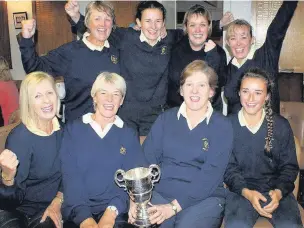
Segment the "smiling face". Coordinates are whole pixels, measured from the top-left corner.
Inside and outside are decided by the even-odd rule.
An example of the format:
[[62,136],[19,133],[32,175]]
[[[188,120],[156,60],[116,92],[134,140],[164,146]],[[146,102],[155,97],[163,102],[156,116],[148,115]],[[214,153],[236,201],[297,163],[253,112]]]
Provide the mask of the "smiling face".
[[205,42],[208,37],[209,27],[209,23],[206,17],[202,15],[198,14],[193,14],[189,16],[187,20],[187,24],[185,28],[189,38],[190,45],[193,50],[198,51],[202,49]]
[[243,79],[241,85],[239,93],[240,97],[240,100],[244,111],[247,115],[256,116],[262,115],[262,110],[265,103],[269,98],[266,82],[264,79],[258,78],[253,78],[249,77]]
[[230,34],[228,39],[227,40],[227,44],[230,48],[232,54],[237,60],[240,63],[246,58],[250,51],[251,46],[254,42],[254,38],[252,37],[250,33],[250,28],[247,26],[244,25],[240,26],[234,26],[234,27]]
[[207,76],[203,73],[199,71],[193,73],[188,77],[186,78],[185,82],[181,87],[181,96],[183,96],[187,109],[187,111],[200,111],[205,112],[206,110],[209,99],[214,95],[214,91],[211,88],[209,84],[209,80]]
[[141,27],[141,30],[149,42],[149,44],[153,45],[158,41],[156,40],[160,37],[161,31],[161,30],[164,26],[164,20],[163,13],[160,9],[154,8],[150,8],[146,9],[142,12],[141,19],[137,18],[136,21],[139,27]]
[[57,110],[58,100],[57,95],[55,91],[53,86],[49,80],[43,80],[38,84],[34,87],[30,97],[31,101],[31,106],[33,110],[34,118],[32,118],[38,120],[38,122],[47,122],[51,120],[55,117]]
[[113,18],[104,11],[99,11],[95,9],[93,9],[90,16],[88,23],[88,27],[90,32],[90,37],[89,35],[88,40],[92,43],[97,46],[101,46],[105,44],[104,43],[108,38],[109,37],[112,30],[113,24]]
[[95,104],[96,114],[97,118],[105,119],[109,120],[113,122],[115,120],[115,116],[120,106],[123,102],[123,97],[120,91],[115,85],[116,84],[104,82],[101,89],[97,92],[96,93],[93,99]]

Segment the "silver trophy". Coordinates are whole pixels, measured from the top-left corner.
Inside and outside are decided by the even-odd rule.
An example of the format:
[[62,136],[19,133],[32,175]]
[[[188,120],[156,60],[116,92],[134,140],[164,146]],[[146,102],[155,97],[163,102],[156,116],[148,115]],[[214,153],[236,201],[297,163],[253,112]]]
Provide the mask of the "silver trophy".
[[149,215],[147,210],[150,206],[148,204],[151,198],[152,194],[152,190],[155,182],[159,181],[161,173],[160,169],[158,165],[152,164],[148,168],[140,167],[129,170],[126,172],[121,169],[117,170],[114,178],[116,183],[119,187],[123,187],[128,193],[131,199],[136,203],[137,209],[137,216],[134,225],[141,227],[149,227],[151,224],[149,220]]

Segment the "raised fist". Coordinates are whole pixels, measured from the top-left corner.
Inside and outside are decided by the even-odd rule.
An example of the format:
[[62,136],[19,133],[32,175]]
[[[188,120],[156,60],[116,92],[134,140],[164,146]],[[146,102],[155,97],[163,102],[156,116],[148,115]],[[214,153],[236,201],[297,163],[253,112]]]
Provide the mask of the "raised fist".
[[232,13],[228,11],[227,11],[223,16],[221,20],[220,21],[220,26],[221,28],[227,25],[233,21],[234,19],[234,17]]
[[79,6],[78,2],[75,0],[69,0],[65,5],[65,10],[66,12],[71,18],[75,23],[77,23],[80,17]]
[[24,20],[20,23],[22,23],[22,36],[25,38],[32,38],[35,33],[36,27],[36,23],[35,19],[31,19],[29,20]]
[[15,177],[17,169],[19,162],[16,155],[11,151],[7,149],[5,149],[0,155],[0,166],[2,170],[2,177],[5,176],[7,180],[8,179],[11,180]]
[[211,50],[216,47],[216,45],[213,41],[209,39],[205,44],[204,49],[205,52],[207,52]]

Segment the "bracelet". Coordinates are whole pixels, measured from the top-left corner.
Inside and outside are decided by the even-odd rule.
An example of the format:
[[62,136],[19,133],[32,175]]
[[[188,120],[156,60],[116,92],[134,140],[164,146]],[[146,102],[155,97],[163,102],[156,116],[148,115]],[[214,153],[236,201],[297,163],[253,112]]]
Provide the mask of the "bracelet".
[[14,176],[12,179],[8,179],[6,175],[2,172],[1,174],[2,180],[9,182],[13,181],[14,180]]

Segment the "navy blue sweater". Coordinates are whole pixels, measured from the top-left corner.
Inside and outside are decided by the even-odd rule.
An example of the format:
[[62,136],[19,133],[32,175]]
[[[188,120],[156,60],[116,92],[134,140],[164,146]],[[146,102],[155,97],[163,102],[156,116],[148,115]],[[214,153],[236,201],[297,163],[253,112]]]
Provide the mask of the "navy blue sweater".
[[[168,77],[169,63],[172,47],[182,36],[182,30],[168,30],[167,36],[152,47],[148,43],[140,41],[140,31],[136,31],[132,28],[116,28],[111,34],[109,38],[109,43],[120,50],[120,58],[121,74],[126,81],[128,90],[127,91],[125,101],[125,105],[131,102],[133,106],[143,105],[154,106],[165,105],[168,88]],[[82,15],[77,24],[72,23],[78,32],[83,33],[85,32],[86,28],[84,24],[84,18]]]
[[168,104],[173,107],[180,106],[183,101],[183,99],[180,95],[179,91],[180,87],[180,80],[181,74],[184,68],[190,63],[195,60],[203,60],[207,62],[216,72],[218,76],[218,87],[214,96],[212,102],[213,107],[218,111],[222,111],[222,105],[220,93],[221,93],[221,88],[225,85],[226,81],[226,69],[227,63],[226,54],[224,50],[218,45],[212,50],[208,52],[205,52],[204,49],[197,51],[192,50],[191,45],[190,47],[188,36],[184,36],[175,46],[172,51],[170,63],[169,67]]
[[[89,124],[84,124],[80,118],[67,125],[65,129],[61,150],[63,184],[65,200],[63,207],[63,215],[68,219],[73,221],[78,225],[93,214],[99,214],[105,210],[108,206],[112,205],[117,207],[119,213],[125,213],[128,208],[128,194],[114,183],[114,174],[118,169],[122,169],[126,170],[143,165],[143,156],[138,138],[132,129],[125,127],[119,128],[114,124],[105,137],[101,139]],[[125,148],[125,153],[121,152]]]
[[154,124],[143,145],[145,156],[148,162],[160,165],[162,175],[159,183],[155,183],[155,190],[168,200],[176,199],[183,209],[196,204],[205,199],[212,196],[220,196],[224,197],[223,177],[229,158],[232,149],[233,137],[232,126],[228,119],[216,112],[213,113],[208,124],[204,121],[190,131],[185,118],[181,115],[179,121],[177,118],[178,108],[173,108],[160,115]]
[[63,76],[64,78],[66,91],[66,107],[65,114],[67,121],[73,120],[89,112],[93,112],[93,105],[90,93],[93,83],[99,73],[106,71],[111,72],[120,73],[118,54],[117,50],[113,47],[105,48],[101,51],[92,51],[84,44],[82,40],[71,42],[49,52],[47,55],[39,57],[35,51],[35,46],[31,39],[27,39],[20,37],[19,42],[23,66],[27,74],[34,71],[43,71],[55,76]]
[[265,142],[265,138],[267,135],[267,122],[265,117],[263,124],[256,134],[251,133],[246,126],[242,127],[239,122],[237,113],[229,117],[231,119],[234,131],[234,143],[233,150],[230,161],[225,174],[225,182],[231,191],[241,195],[242,189],[246,188],[264,193],[274,189],[280,189],[284,197],[294,190],[294,182],[297,176],[299,169],[297,161],[294,139],[290,125],[286,119],[278,115],[274,115],[273,143],[272,157],[267,156],[264,151]]
[[10,132],[6,142],[6,148],[10,150],[16,154],[19,161],[17,172],[13,186],[6,186],[1,183],[0,192],[0,196],[1,208],[8,209],[16,209],[30,217],[42,212],[47,208],[60,189],[61,177],[60,167],[59,150],[61,144],[62,132],[61,130],[55,132],[49,136],[39,136],[32,133],[22,123]]
[[239,81],[243,74],[249,69],[254,67],[258,67],[265,70],[270,73],[271,77],[275,84],[274,92],[271,97],[272,108],[275,112],[279,113],[279,103],[280,101],[278,87],[278,81],[277,77],[278,71],[278,65],[282,44],[284,39],[291,20],[295,10],[297,6],[297,1],[284,1],[270,25],[267,31],[266,39],[263,45],[258,49],[256,51],[252,60],[248,59],[239,69],[230,62],[228,65],[228,81],[224,91],[225,96],[228,101],[228,113],[237,113],[241,108],[240,100],[237,89]]

